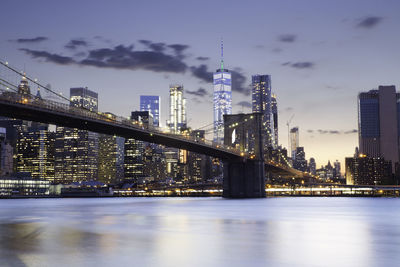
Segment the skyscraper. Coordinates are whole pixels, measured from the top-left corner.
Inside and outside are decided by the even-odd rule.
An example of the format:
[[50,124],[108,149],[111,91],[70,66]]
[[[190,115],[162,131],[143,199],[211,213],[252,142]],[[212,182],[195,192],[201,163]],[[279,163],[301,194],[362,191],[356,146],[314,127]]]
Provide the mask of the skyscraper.
[[140,98],[140,111],[148,111],[152,114],[153,118],[153,125],[157,127],[161,126],[160,125],[161,109],[161,100],[160,96],[141,95]]
[[169,110],[169,120],[167,121],[167,125],[172,133],[179,133],[187,128],[186,119],[186,100],[183,96],[183,85],[170,85],[170,89]]
[[309,160],[309,172],[314,175],[316,174],[316,162],[314,158],[312,156]]
[[274,142],[275,146],[273,147],[277,148],[278,146],[278,112],[277,99],[275,94],[272,94],[271,99],[272,108],[271,106],[273,118],[274,137]]
[[224,69],[223,48],[223,43],[221,43],[221,60],[220,67],[213,75],[213,80],[214,90],[213,97],[214,119],[214,142],[221,144],[223,144],[224,132],[224,120],[223,116],[227,114],[229,115],[232,114],[232,90],[231,92],[232,82],[231,73],[228,69]]
[[99,153],[98,162],[99,160],[98,169],[98,180],[107,184],[117,183],[122,181],[124,177],[124,146],[125,138],[121,137],[101,134],[99,136]]
[[252,75],[252,113],[263,113],[262,127],[264,136],[264,148],[265,152],[269,147],[275,147],[275,136],[274,119],[272,107],[271,83],[271,79],[270,75]]
[[299,147],[299,128],[297,127],[295,127],[290,130],[290,142],[291,156],[294,160],[295,159],[296,153],[296,148]]
[[18,136],[16,148],[16,154],[17,172],[29,172],[34,179],[45,179],[53,181],[54,179],[54,155],[52,150],[54,141],[52,133],[49,133],[47,124],[45,124],[34,122],[29,122],[29,126],[21,128],[24,130],[18,132]]
[[305,156],[304,147],[297,147],[295,151],[295,158],[293,161],[293,168],[297,169],[298,170],[303,171],[303,172],[307,170],[307,162],[305,158]]
[[399,145],[400,123],[400,93],[396,93],[395,86],[379,86],[379,90],[371,90],[368,92],[363,92],[359,94],[358,99],[359,145],[360,153],[373,158],[383,158],[388,161],[392,161],[392,170],[394,170],[395,163],[399,162]]
[[[97,180],[98,176],[98,134],[93,132],[73,128],[61,127],[57,127],[55,145],[55,181],[62,183],[68,183],[76,181],[88,181]],[[95,112],[98,110],[98,94],[90,90],[86,87],[82,88],[70,88],[70,105],[83,108]]]

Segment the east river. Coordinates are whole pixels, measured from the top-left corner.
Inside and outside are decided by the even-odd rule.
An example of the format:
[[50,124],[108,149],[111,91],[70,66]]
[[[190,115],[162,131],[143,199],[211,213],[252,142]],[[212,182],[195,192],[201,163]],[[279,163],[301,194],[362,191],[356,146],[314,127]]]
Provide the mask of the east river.
[[400,198],[366,198],[282,197],[276,198],[237,200],[228,200],[220,198],[134,198],[16,199],[0,200],[0,266],[192,266],[400,266]]

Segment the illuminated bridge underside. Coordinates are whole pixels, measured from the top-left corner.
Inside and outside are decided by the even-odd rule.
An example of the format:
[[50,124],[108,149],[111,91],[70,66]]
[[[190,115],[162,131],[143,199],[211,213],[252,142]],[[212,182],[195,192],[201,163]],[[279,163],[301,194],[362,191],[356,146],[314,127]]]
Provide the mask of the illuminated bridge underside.
[[[236,151],[214,146],[210,144],[187,139],[181,136],[166,133],[162,133],[156,130],[131,126],[111,119],[101,118],[94,113],[93,118],[85,115],[76,114],[77,107],[69,107],[65,103],[62,111],[56,109],[48,108],[48,105],[53,101],[41,100],[32,100],[25,103],[18,101],[10,101],[10,99],[5,99],[0,94],[0,116],[4,116],[13,118],[33,121],[61,126],[81,129],[104,134],[120,136],[126,138],[132,138],[148,142],[186,150],[207,155],[227,161],[252,161],[245,156],[242,156]],[[303,173],[288,167],[266,162],[265,165],[266,171],[283,176],[291,176],[302,177]],[[43,108],[41,103],[45,104]],[[68,109],[72,110],[70,113]]]

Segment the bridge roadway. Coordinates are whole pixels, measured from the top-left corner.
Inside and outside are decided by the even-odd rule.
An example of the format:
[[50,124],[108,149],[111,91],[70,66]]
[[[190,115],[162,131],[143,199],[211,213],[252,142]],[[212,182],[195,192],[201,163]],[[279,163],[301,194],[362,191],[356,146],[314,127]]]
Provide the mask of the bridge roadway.
[[[229,161],[245,161],[249,159],[249,155],[236,150],[232,148],[214,144],[210,141],[206,140],[196,140],[187,136],[172,134],[158,129],[154,127],[148,127],[135,121],[122,117],[109,115],[99,112],[94,112],[68,104],[21,95],[7,90],[0,89],[0,115],[13,118],[39,122],[61,126],[81,129],[104,134],[120,136],[126,138],[132,138],[148,142],[186,150],[207,155]],[[270,161],[265,161],[266,167],[269,172],[285,175],[300,177],[302,173],[287,166]]]

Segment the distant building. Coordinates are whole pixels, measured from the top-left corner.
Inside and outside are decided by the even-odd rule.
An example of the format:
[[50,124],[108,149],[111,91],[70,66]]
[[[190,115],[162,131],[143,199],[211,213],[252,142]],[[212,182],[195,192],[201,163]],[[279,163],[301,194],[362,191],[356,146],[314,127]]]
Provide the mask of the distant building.
[[35,179],[31,177],[30,173],[16,173],[14,174],[5,176],[0,178],[0,196],[10,196],[14,195],[33,196],[38,196],[49,195],[50,181],[42,179]]
[[274,140],[275,146],[273,147],[277,148],[279,144],[278,141],[278,110],[277,99],[275,94],[272,94],[271,98],[272,110],[273,123],[274,133]]
[[[55,149],[55,181],[58,183],[66,183],[86,181],[93,181],[98,179],[98,134],[96,133],[85,130],[80,130],[75,128],[61,127],[57,126],[56,132]],[[90,111],[97,112],[98,110],[98,94],[90,90],[86,87],[82,88],[70,88],[70,106],[86,109]]]
[[334,178],[341,178],[341,165],[339,161],[337,159],[334,163]]
[[219,144],[223,144],[224,140],[224,115],[232,114],[232,75],[230,71],[224,67],[223,47],[223,43],[221,41],[221,55],[220,68],[216,70],[213,74],[213,83],[214,87],[213,98],[214,134],[213,141]]
[[[198,183],[206,180],[211,177],[206,177],[206,168],[211,166],[207,166],[208,160],[206,155],[196,153],[192,152],[188,152],[188,163],[189,179],[191,182]],[[203,130],[194,130],[196,131],[191,132],[191,136],[196,140],[200,141],[204,139],[205,137],[205,131]]]
[[316,173],[316,163],[315,159],[311,157],[309,161],[309,172],[313,175],[317,174]]
[[0,128],[0,176],[4,176],[9,175],[13,173],[13,149],[10,143],[7,141],[6,136],[6,128]]
[[[252,113],[262,113],[263,115],[262,127],[264,138],[264,150],[267,151],[269,147],[275,147],[275,134],[273,109],[271,85],[271,79],[270,75],[252,75]],[[276,97],[275,100],[276,103]]]
[[28,81],[25,75],[23,76],[22,77],[22,78],[18,87],[18,94],[23,95],[31,96],[30,95],[31,93],[29,83],[28,85]]
[[[144,177],[145,171],[144,153],[147,143],[140,140],[132,139],[126,139],[124,147],[124,180],[129,181],[136,182]],[[135,121],[141,124],[145,128],[149,127],[149,125],[153,125],[153,117],[150,111],[133,111],[131,114],[131,120]]]
[[120,137],[116,136],[112,136],[103,134],[99,134],[99,155],[98,180],[106,184],[113,184],[118,183],[123,181],[124,177],[124,148],[125,138]]
[[181,132],[187,129],[186,112],[186,100],[183,96],[183,89],[184,91],[183,85],[170,85],[169,112],[169,120],[167,121],[167,125],[171,132],[176,134]]
[[298,146],[299,148],[299,128],[297,127],[295,127],[290,130],[290,146],[291,154],[290,154],[293,160],[294,160],[296,155],[296,150]]
[[161,100],[160,96],[141,95],[140,98],[140,111],[149,111],[151,114],[153,118],[153,125],[156,127],[160,127],[161,109]]
[[25,173],[29,173],[33,179],[44,179],[52,181],[54,180],[54,155],[53,151],[54,145],[54,134],[49,132],[47,124],[33,122],[29,122],[29,126],[23,127],[21,131],[18,132],[18,136],[16,148],[16,166],[17,172]]
[[295,158],[293,161],[293,168],[304,172],[307,171],[307,161],[305,158],[305,156],[304,147],[297,147],[296,150],[295,154]]
[[361,154],[365,155],[372,158],[384,158],[387,160],[392,162],[392,171],[394,171],[394,166],[399,160],[400,114],[400,93],[396,93],[395,86],[379,86],[379,90],[371,90],[368,92],[363,92],[358,95],[359,149]]
[[386,160],[382,158],[372,158],[362,154],[358,157],[345,158],[346,170],[345,174],[346,178],[346,184],[353,185],[372,185],[393,184],[393,179],[391,167],[391,162]]

